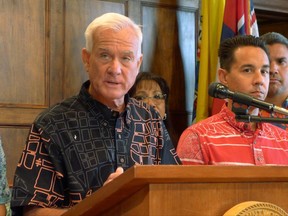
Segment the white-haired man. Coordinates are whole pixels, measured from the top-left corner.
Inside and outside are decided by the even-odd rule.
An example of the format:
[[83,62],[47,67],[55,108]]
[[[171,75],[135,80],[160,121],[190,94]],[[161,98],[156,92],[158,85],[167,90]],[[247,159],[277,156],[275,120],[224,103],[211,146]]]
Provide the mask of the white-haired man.
[[126,16],[114,13],[107,13],[95,19],[87,28],[85,34],[87,47],[82,49],[82,61],[90,79],[82,85],[79,95],[67,99],[42,113],[32,125],[25,149],[23,152],[15,174],[11,205],[14,212],[18,213],[24,208],[24,215],[60,215],[70,207],[81,201],[92,193],[118,176],[130,167],[136,164],[144,165],[177,164],[181,164],[162,120],[158,113],[150,106],[129,97],[127,93],[134,83],[142,61],[141,45],[142,41],[142,33],[138,25]]

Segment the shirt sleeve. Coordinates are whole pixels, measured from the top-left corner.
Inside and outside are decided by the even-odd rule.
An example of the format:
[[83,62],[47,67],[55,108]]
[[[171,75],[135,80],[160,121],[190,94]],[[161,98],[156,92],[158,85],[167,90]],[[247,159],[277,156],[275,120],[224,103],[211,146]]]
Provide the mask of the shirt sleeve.
[[30,205],[35,205],[43,207],[62,207],[64,198],[64,190],[62,186],[63,175],[59,169],[56,170],[53,162],[55,156],[48,153],[52,145],[49,139],[43,137],[44,132],[34,124],[31,128],[27,141],[18,165],[16,169],[12,193],[11,208],[15,207]]
[[6,160],[4,152],[2,146],[2,142],[0,137],[0,171],[1,169],[0,176],[0,204],[5,204],[9,202],[10,198],[10,192],[7,180],[6,173]]
[[202,152],[199,138],[197,134],[188,128],[184,131],[180,137],[177,147],[177,153],[179,157],[183,164],[184,165],[203,165],[204,163],[203,153]]

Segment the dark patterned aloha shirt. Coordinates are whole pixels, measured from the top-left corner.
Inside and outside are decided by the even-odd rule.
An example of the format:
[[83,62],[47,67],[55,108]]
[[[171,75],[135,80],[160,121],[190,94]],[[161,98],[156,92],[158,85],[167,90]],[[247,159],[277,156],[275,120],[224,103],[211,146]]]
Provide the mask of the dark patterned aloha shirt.
[[109,175],[120,166],[126,169],[136,164],[144,165],[181,164],[163,122],[155,110],[144,103],[125,96],[126,107],[125,111],[119,114],[93,99],[86,90],[90,84],[88,80],[82,87],[79,95],[69,98],[45,111],[36,119],[32,126],[23,152],[16,171],[14,181],[11,206],[14,212],[20,209],[15,207],[30,205],[35,205],[43,207],[69,207],[76,204],[101,187]]
[[[261,117],[275,118],[279,118],[279,119],[283,118],[287,118],[287,116],[283,114],[275,112],[270,113],[265,111],[261,111],[260,116],[261,114]],[[271,123],[274,124],[276,126],[277,126],[287,131],[288,131],[288,124],[280,123],[274,122],[276,123]],[[288,107],[288,98],[286,98],[282,104],[282,106],[280,107],[287,109]]]

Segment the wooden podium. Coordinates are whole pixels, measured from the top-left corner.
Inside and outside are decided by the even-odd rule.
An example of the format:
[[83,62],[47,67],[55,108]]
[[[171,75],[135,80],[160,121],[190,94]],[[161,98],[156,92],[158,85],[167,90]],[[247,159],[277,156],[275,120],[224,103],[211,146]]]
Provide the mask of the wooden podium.
[[62,215],[64,216],[85,215],[89,216],[94,215],[101,215],[162,216],[187,216],[219,216],[223,214],[235,205],[245,201],[260,201],[273,203],[288,212],[288,166],[216,166],[194,166],[166,165],[150,166],[147,165],[143,166],[134,166],[108,184],[104,186]]

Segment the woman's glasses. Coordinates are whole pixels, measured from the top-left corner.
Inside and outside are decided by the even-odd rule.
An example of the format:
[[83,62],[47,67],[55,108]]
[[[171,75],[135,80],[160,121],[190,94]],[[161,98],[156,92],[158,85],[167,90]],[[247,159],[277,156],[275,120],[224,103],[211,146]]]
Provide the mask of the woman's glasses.
[[151,97],[144,95],[137,95],[133,97],[137,100],[141,100],[150,99],[158,101],[158,100],[162,100],[166,99],[166,94],[155,94],[157,95],[149,96]]

